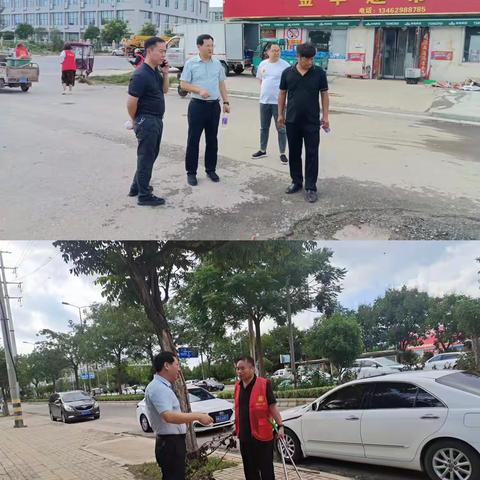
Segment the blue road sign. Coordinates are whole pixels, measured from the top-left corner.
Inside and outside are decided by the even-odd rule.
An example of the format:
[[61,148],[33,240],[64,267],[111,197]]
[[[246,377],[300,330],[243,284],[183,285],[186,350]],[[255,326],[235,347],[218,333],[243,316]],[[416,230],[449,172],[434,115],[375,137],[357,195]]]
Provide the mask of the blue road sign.
[[179,358],[183,359],[194,358],[198,358],[198,350],[185,347],[179,347],[178,350],[178,354]]

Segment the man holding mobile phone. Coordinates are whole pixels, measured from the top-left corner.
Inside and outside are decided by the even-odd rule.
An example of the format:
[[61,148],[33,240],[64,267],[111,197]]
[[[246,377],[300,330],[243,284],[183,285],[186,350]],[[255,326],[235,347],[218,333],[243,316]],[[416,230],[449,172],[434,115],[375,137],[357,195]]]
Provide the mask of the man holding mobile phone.
[[164,40],[158,37],[151,37],[144,43],[146,55],[144,63],[134,72],[131,78],[128,91],[127,109],[138,141],[137,156],[137,167],[128,196],[138,196],[138,205],[156,206],[165,204],[165,199],[153,195],[153,189],[150,184],[153,166],[159,153],[160,145],[163,129],[163,117],[165,110],[164,94],[168,93],[169,85],[169,66],[166,60],[166,44]]

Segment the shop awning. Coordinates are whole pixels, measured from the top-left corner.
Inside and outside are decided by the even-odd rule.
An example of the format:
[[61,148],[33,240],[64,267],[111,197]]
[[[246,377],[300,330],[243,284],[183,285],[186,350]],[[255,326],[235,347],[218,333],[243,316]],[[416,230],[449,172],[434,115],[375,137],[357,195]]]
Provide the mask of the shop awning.
[[356,26],[360,25],[360,19],[346,20],[326,20],[304,21],[285,21],[265,22],[261,22],[259,26],[266,28],[308,28],[331,27],[335,27],[340,28],[345,27]]
[[424,27],[447,26],[480,26],[480,18],[460,18],[456,19],[450,18],[410,19],[401,18],[395,19],[390,18],[388,19],[377,19],[373,20],[367,19],[363,19],[363,25],[367,27],[417,27],[415,26]]

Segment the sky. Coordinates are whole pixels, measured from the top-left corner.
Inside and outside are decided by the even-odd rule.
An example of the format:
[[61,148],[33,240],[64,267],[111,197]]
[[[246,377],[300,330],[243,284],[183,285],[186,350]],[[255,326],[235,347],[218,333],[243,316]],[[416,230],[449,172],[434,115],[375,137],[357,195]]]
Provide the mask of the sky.
[[223,0],[210,0],[210,6],[213,7],[219,7],[223,6]]
[[[355,309],[361,304],[372,302],[387,289],[403,286],[415,287],[434,296],[449,293],[460,293],[476,297],[480,296],[479,274],[480,264],[474,260],[480,256],[480,242],[442,242],[347,241],[343,242],[318,242],[319,247],[327,247],[333,250],[332,264],[348,270],[343,283],[343,290],[339,298],[342,305]],[[80,322],[78,309],[62,305],[62,300],[80,307],[103,301],[100,287],[95,285],[93,277],[75,276],[69,272],[69,266],[62,259],[59,250],[54,248],[51,242],[0,242],[0,250],[12,252],[3,256],[5,266],[16,267],[16,271],[7,270],[7,281],[23,283],[21,290],[14,285],[9,285],[9,297],[23,296],[21,302],[12,298],[11,303],[18,353],[29,353],[33,348],[32,343],[40,339],[36,335],[39,330],[46,328],[67,332],[68,321]],[[294,318],[295,325],[302,329],[308,328],[317,314],[313,312],[303,312]],[[263,327],[266,332],[275,325],[267,320]]]

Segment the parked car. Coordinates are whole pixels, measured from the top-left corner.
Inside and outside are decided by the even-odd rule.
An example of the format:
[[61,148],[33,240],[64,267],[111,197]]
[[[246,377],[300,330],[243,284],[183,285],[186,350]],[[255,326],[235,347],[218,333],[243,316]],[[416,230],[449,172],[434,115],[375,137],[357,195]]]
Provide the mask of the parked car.
[[347,383],[332,390],[310,404],[281,412],[286,436],[286,445],[295,462],[305,456],[314,456],[424,471],[431,480],[475,480],[480,478],[480,373],[441,370],[410,372],[362,379]]
[[275,371],[272,375],[271,378],[274,380],[284,379],[288,379],[293,380],[293,375],[289,369],[285,368],[284,369],[280,369]]
[[114,56],[123,56],[125,55],[125,51],[123,47],[119,47],[119,48],[112,49],[111,55],[112,54]]
[[434,370],[451,369],[456,368],[457,361],[466,353],[462,352],[448,352],[446,353],[438,354],[431,358],[425,363],[424,370]]
[[186,380],[186,382],[185,382],[187,386],[190,385],[196,385],[199,381],[198,379],[194,379],[192,380]]
[[388,374],[397,373],[406,370],[406,366],[385,357],[380,357],[376,358],[362,358],[356,359],[352,367],[346,370],[343,374],[354,374],[357,379],[359,379]]
[[[220,428],[229,427],[234,424],[234,417],[233,404],[225,400],[216,398],[203,388],[196,386],[187,386],[192,412],[199,413],[205,413],[209,415],[214,419],[214,423],[209,426],[205,426],[197,422],[193,422],[194,430],[197,432]],[[148,416],[145,403],[145,398],[137,404],[136,414],[138,422],[144,432],[148,432],[152,431],[151,425]]]
[[135,386],[130,386],[123,388],[122,392],[124,395],[133,394],[143,394],[144,392],[144,388],[140,386],[137,386],[133,385]]
[[210,392],[215,391],[223,391],[225,387],[225,385],[217,381],[216,379],[212,378],[207,378],[207,379],[196,382],[195,385],[199,386]]
[[68,392],[59,392],[50,396],[48,404],[49,414],[52,421],[56,421],[59,419],[64,423],[69,423],[75,419],[86,418],[90,417],[96,419],[100,418],[100,408],[98,403],[89,395],[85,392],[81,391],[72,391]]

